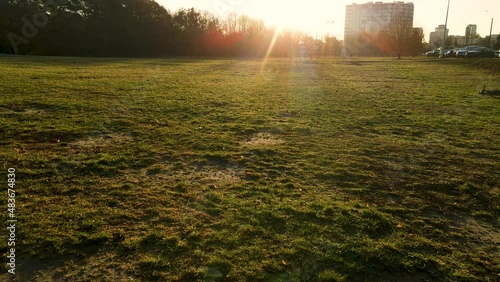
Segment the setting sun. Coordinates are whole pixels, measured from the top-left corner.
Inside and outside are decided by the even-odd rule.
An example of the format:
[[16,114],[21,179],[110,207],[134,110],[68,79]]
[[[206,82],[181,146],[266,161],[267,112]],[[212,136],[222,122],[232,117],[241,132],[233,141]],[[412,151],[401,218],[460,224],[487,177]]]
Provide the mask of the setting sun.
[[261,7],[248,7],[247,14],[253,17],[261,19],[267,24],[275,27],[279,29],[284,29],[289,28],[306,32],[312,35],[327,34],[334,35],[338,37],[342,36],[343,25],[337,24],[343,21],[343,10],[334,8],[338,4],[315,5],[314,1],[310,3],[300,2],[284,2],[277,2],[267,3]]

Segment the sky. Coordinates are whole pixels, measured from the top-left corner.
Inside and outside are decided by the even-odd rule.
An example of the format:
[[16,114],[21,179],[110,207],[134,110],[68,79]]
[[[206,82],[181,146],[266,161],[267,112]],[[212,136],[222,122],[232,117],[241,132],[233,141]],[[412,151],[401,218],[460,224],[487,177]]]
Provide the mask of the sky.
[[[172,12],[182,8],[195,8],[202,11],[207,11],[223,17],[229,13],[237,13],[263,20],[268,26],[287,27],[301,30],[315,36],[327,33],[342,39],[344,31],[345,6],[353,3],[362,4],[370,1],[340,0],[155,0]],[[450,7],[448,19],[449,35],[464,35],[467,24],[476,24],[478,33],[482,36],[489,35],[492,17],[494,20],[492,34],[500,34],[500,0],[450,0]],[[445,23],[447,3],[448,0],[415,0],[403,2],[413,2],[415,7],[414,16],[414,27],[423,27],[427,42],[430,34],[439,25]]]

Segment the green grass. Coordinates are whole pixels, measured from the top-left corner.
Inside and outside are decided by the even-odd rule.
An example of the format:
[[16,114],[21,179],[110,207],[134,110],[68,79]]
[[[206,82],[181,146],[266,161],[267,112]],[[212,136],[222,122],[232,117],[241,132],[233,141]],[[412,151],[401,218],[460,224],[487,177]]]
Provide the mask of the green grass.
[[[2,56],[0,62],[0,166],[7,184],[7,167],[17,168],[16,202],[18,274],[14,281],[459,281],[496,281],[500,279],[499,231],[500,197],[500,96],[477,94],[484,84],[500,91],[500,60],[416,60],[368,59],[307,61],[271,60],[266,63],[256,60],[139,59],[42,58]],[[3,236],[0,245],[5,262],[8,247]],[[4,262],[0,279],[9,279]],[[1,202],[7,204],[6,193],[2,193]]]

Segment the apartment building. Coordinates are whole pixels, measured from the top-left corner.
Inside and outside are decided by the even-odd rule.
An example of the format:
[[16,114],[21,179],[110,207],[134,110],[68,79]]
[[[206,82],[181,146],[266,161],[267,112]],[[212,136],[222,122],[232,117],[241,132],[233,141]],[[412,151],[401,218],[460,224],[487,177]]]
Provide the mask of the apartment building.
[[414,5],[411,1],[407,3],[398,1],[398,2],[387,3],[379,2],[370,2],[363,4],[352,4],[346,6],[344,40],[356,37],[359,33],[363,32],[375,34],[387,26],[396,15],[402,15],[413,25]]

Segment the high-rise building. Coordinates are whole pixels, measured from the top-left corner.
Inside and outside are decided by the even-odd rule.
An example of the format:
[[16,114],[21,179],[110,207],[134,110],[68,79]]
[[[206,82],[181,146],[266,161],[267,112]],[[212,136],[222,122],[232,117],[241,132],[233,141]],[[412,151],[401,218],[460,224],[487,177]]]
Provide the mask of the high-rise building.
[[446,33],[447,38],[449,30],[447,29],[445,30],[445,25],[439,25],[439,26],[435,28],[435,31],[430,33],[429,38],[429,43],[430,47],[435,48],[442,47],[440,46],[446,45],[442,42],[444,35],[445,31]]
[[465,33],[466,45],[471,44],[474,40],[477,34],[477,25],[473,24],[469,24],[466,28],[466,29]]
[[466,39],[464,35],[448,35],[447,38],[447,42],[449,46],[459,47],[466,46]]
[[352,4],[346,6],[344,40],[348,41],[348,40],[358,36],[358,34],[363,33],[376,34],[388,25],[393,20],[396,15],[404,16],[411,24],[413,27],[414,4],[411,2],[406,3],[402,2],[382,3],[384,2],[370,2],[363,4]]

